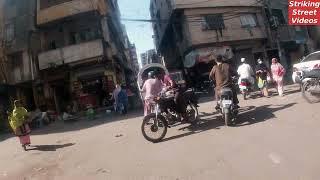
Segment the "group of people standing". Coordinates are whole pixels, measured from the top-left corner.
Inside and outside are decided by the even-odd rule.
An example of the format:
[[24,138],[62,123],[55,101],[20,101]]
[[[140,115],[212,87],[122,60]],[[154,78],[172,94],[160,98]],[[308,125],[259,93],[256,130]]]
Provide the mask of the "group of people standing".
[[256,77],[257,83],[258,86],[261,91],[262,96],[269,96],[268,87],[269,83],[275,83],[277,87],[277,89],[279,96],[283,96],[284,91],[283,82],[284,77],[285,73],[285,69],[280,63],[277,58],[272,58],[272,64],[270,68],[269,68],[265,65],[261,59],[258,59],[256,69],[256,73],[254,73],[254,72],[250,65],[246,63],[246,59],[242,57],[241,61],[242,63],[239,67],[237,72],[240,76],[239,81],[239,85],[242,78],[243,79],[247,79],[250,81],[251,85],[254,85],[255,79],[254,77]]

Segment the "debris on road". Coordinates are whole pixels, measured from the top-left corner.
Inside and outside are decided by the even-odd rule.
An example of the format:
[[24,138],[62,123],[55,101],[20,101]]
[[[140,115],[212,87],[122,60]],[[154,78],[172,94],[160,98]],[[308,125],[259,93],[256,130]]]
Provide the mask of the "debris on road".
[[123,134],[116,134],[118,135],[114,136],[118,138],[123,136]]

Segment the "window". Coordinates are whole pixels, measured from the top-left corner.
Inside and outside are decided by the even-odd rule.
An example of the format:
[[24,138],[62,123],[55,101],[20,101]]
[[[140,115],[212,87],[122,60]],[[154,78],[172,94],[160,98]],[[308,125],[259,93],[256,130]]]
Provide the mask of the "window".
[[205,27],[204,29],[207,30],[220,30],[225,28],[225,26],[223,16],[222,14],[215,14],[213,15],[208,15],[204,16],[205,24],[204,23]]
[[257,25],[257,19],[255,14],[244,14],[246,15],[242,15],[240,16],[241,26],[244,27],[256,27]]
[[15,32],[15,28],[14,24],[7,24],[5,28],[5,40],[6,42],[10,42],[14,40]]
[[282,9],[272,9],[272,15],[275,16],[275,17],[277,21],[280,25],[286,24],[286,21],[282,11]]

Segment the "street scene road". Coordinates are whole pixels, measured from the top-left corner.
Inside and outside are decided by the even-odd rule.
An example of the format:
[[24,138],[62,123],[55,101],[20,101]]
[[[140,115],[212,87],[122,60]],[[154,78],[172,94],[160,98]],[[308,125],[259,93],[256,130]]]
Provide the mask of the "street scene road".
[[301,96],[298,86],[286,86],[285,97],[280,97],[275,94],[270,98],[262,98],[255,96],[246,101],[240,100],[241,109],[238,123],[232,127],[226,127],[219,114],[214,111],[215,102],[208,98],[201,98],[200,110],[201,120],[198,125],[191,126],[187,124],[177,126],[168,130],[168,134],[162,142],[154,144],[145,140],[141,133],[142,111],[132,112],[125,116],[114,116],[88,121],[82,121],[65,124],[58,122],[40,130],[33,131],[31,137],[33,146],[30,151],[24,152],[21,147],[16,137],[8,135],[0,135],[0,180],[37,180],[104,179],[135,179],[139,180],[148,179],[155,180],[166,179],[170,180],[205,179],[286,179],[290,180],[299,179],[310,180],[320,178],[319,170],[320,146],[317,142],[320,137],[320,119],[318,115],[320,104],[308,104]]

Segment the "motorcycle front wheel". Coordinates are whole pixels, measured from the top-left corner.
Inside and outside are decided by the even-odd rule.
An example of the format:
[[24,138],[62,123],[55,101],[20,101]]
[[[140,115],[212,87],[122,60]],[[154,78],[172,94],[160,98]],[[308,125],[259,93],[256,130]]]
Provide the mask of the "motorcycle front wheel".
[[165,136],[167,132],[167,123],[165,119],[162,115],[158,115],[157,118],[155,113],[153,113],[146,116],[143,121],[141,128],[142,133],[145,139],[151,142],[156,143],[161,141]]

